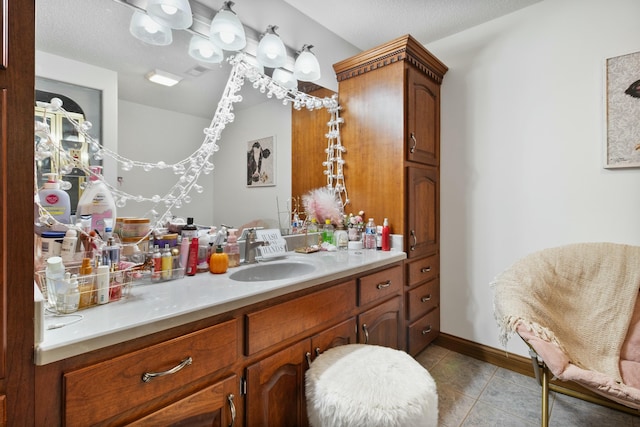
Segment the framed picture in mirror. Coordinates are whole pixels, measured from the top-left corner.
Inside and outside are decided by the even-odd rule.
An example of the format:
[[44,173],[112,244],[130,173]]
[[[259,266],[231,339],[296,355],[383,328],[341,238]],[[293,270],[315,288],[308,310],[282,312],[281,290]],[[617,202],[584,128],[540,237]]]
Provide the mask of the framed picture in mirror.
[[275,138],[272,136],[254,140],[247,141],[247,187],[252,188],[270,186],[275,186]]

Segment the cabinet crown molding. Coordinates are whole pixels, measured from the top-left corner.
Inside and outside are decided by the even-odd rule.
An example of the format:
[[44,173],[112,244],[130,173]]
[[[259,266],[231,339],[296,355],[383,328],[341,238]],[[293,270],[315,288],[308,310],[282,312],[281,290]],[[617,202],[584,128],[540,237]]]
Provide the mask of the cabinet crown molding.
[[405,61],[414,66],[427,75],[439,84],[441,84],[445,73],[448,71],[448,67],[434,56],[412,36],[407,34],[384,44],[356,55],[350,58],[337,63],[333,66],[338,82],[346,80],[368,72],[373,71],[382,67],[400,62]]

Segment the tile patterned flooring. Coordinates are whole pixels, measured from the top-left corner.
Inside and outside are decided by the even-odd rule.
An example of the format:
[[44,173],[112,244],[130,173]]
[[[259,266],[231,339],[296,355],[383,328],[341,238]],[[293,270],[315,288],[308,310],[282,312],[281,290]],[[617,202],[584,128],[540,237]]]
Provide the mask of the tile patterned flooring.
[[[540,408],[541,388],[535,379],[449,350],[432,344],[415,357],[428,370],[437,384],[439,400],[439,427],[473,427],[478,426],[533,427],[540,426]],[[601,427],[605,426],[626,427],[640,427],[640,416],[636,416],[567,396],[551,392],[549,402],[551,409],[549,427]]]

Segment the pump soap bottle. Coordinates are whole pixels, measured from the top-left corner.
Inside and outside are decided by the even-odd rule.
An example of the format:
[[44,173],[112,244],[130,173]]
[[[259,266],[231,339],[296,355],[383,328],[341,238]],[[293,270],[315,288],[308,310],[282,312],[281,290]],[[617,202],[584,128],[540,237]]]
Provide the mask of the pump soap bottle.
[[57,174],[55,173],[46,173],[47,180],[42,188],[38,193],[40,203],[45,210],[58,221],[65,224],[69,224],[71,211],[69,194],[65,191],[60,189],[60,183],[56,180]]
[[228,255],[228,268],[238,267],[240,264],[240,253],[239,246],[237,242],[237,237],[236,235],[237,229],[230,229],[227,238],[227,243],[224,248],[224,252]]

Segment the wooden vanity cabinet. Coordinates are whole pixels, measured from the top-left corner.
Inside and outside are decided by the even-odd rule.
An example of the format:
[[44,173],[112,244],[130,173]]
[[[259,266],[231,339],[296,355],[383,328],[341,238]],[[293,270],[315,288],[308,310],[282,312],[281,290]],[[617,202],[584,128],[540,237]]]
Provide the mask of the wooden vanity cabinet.
[[[436,272],[439,252],[440,191],[439,175],[440,155],[440,87],[447,67],[412,37],[406,35],[337,63],[334,67],[339,85],[339,99],[345,124],[341,129],[342,142],[348,150],[344,157],[351,211],[365,210],[365,218],[373,217],[378,225],[387,217],[393,233],[404,235],[404,249],[407,254],[407,281],[412,261],[423,262],[428,259]],[[433,293],[429,321],[421,318],[424,331],[428,323],[432,329],[423,335],[419,343],[415,342],[416,332],[408,327],[403,333],[411,354],[415,354],[428,345],[439,333],[439,293]],[[405,288],[405,306],[409,304],[409,292],[419,283],[407,282]],[[405,312],[403,316],[407,324],[418,321]]]

